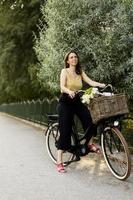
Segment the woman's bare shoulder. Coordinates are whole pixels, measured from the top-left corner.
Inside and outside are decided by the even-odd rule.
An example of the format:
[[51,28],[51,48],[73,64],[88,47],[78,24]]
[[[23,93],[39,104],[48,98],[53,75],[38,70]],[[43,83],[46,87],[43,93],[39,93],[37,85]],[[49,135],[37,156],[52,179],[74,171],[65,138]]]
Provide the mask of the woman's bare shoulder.
[[81,72],[81,76],[84,76],[85,73],[83,69]]
[[67,69],[65,68],[64,67],[61,71],[62,74],[66,74],[67,73]]
[[88,76],[84,70],[82,70],[82,75]]
[[60,75],[65,78],[66,76],[67,78],[67,73],[66,68],[64,68],[61,70],[61,74]]

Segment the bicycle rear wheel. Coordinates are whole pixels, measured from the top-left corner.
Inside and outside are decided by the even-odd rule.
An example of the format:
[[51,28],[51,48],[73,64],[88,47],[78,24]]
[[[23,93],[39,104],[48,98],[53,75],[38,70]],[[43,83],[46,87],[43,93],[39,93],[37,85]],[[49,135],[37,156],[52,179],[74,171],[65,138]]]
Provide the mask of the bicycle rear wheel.
[[117,178],[121,180],[124,180],[128,178],[130,174],[131,170],[131,160],[127,144],[124,137],[118,129],[114,127],[113,128],[109,127],[107,127],[104,132],[101,136],[101,142],[103,153],[106,163],[113,175]]
[[[51,125],[47,132],[46,139],[46,145],[47,151],[50,157],[55,164],[57,160],[56,161],[57,153],[57,144],[60,134],[58,127],[58,123],[55,123]],[[63,154],[63,163],[66,163],[72,160],[73,160],[74,156],[73,154],[66,151],[64,151]],[[72,137],[72,141],[73,143],[73,139]]]

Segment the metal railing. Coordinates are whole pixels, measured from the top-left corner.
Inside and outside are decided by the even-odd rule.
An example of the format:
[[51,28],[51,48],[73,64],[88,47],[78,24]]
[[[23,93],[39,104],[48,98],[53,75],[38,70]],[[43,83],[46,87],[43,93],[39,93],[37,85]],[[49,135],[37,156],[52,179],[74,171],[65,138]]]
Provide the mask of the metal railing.
[[42,99],[44,100],[39,100],[25,101],[16,103],[4,104],[0,105],[0,112],[8,113],[8,114],[21,118],[37,123],[42,124],[46,124],[47,122],[46,113],[56,113],[56,108],[58,100],[58,98],[53,98],[55,99],[50,100],[47,98]]

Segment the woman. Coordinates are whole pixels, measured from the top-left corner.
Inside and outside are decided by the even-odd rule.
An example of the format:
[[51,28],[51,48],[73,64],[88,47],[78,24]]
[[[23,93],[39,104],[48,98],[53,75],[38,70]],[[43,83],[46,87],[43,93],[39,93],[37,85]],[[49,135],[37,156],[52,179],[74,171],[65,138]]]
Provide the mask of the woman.
[[[91,80],[81,68],[78,55],[75,51],[70,51],[65,57],[65,67],[61,72],[60,79],[60,83],[61,95],[58,106],[59,122],[59,127],[60,135],[58,143],[57,158],[57,171],[62,173],[66,171],[62,163],[62,161],[63,151],[66,150],[70,149],[71,143],[71,134],[72,126],[74,115],[77,115],[81,122],[83,127],[84,131],[86,131],[88,127],[92,126],[92,120],[89,111],[85,105],[81,102],[80,98],[76,95],[75,91],[81,90],[83,81],[87,83],[89,85],[95,87],[99,87],[104,88],[105,84],[101,83]],[[92,145],[88,145],[88,148],[92,151],[96,152],[98,149],[93,143]],[[88,132],[90,139],[93,135],[92,131]]]

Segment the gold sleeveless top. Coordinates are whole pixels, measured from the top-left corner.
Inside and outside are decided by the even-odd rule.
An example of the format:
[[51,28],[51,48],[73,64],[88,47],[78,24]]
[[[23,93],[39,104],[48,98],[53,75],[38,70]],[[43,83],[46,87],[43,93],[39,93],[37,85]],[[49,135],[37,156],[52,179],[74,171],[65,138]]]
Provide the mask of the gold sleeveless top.
[[77,91],[81,89],[82,87],[82,79],[81,75],[78,75],[74,78],[70,73],[71,72],[68,72],[67,68],[66,70],[67,74],[66,87],[71,90],[73,91]]

